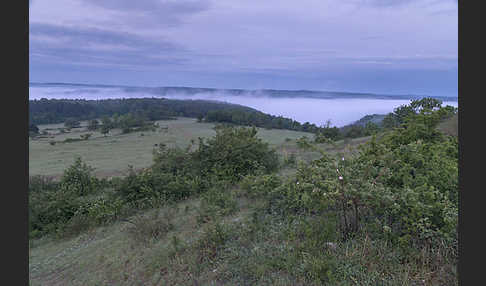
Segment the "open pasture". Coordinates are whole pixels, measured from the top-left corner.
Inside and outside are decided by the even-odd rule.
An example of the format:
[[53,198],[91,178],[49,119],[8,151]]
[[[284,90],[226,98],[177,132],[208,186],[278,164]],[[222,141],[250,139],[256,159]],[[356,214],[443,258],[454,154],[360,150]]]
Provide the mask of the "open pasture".
[[[102,135],[99,131],[90,131],[86,129],[87,122],[82,122],[81,127],[72,129],[67,133],[60,133],[60,129],[65,126],[61,124],[39,125],[40,133],[47,131],[48,135],[43,135],[37,139],[29,139],[29,175],[44,175],[59,177],[67,167],[73,163],[76,156],[80,156],[89,165],[95,168],[95,172],[98,176],[105,177],[121,175],[125,174],[129,165],[137,169],[147,167],[152,163],[152,152],[156,145],[162,143],[172,146],[186,147],[190,144],[192,139],[197,143],[197,137],[208,138],[216,134],[213,123],[198,123],[196,119],[188,118],[178,118],[178,120],[167,120],[157,121],[160,127],[154,132],[150,131],[134,132],[123,135],[119,129],[111,130],[107,136]],[[270,130],[259,128],[258,136],[279,150],[296,150],[295,140],[306,135],[311,141],[314,135],[310,133],[274,129]],[[66,138],[80,139],[80,136],[91,132],[91,137],[87,140],[64,143]],[[55,145],[51,145],[50,141],[55,141]]]

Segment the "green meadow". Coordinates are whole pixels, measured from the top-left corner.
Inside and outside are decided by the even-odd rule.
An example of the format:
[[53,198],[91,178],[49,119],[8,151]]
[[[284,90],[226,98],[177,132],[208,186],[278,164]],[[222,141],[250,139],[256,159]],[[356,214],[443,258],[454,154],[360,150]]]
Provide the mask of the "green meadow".
[[[170,147],[176,146],[185,147],[191,144],[191,140],[198,141],[197,137],[208,138],[216,134],[213,123],[198,123],[196,119],[190,118],[178,118],[178,120],[171,120],[157,121],[160,127],[155,131],[132,132],[127,134],[122,134],[120,129],[113,129],[106,137],[98,131],[90,131],[86,129],[87,122],[81,122],[81,127],[72,129],[67,133],[60,133],[60,129],[64,128],[64,124],[39,125],[40,134],[45,130],[49,135],[43,135],[36,139],[29,139],[29,175],[43,175],[59,178],[65,169],[72,164],[76,156],[80,156],[87,164],[95,168],[95,174],[100,177],[108,177],[126,174],[129,164],[136,169],[148,167],[152,164],[152,152],[156,145],[163,143]],[[288,154],[295,153],[304,160],[311,160],[318,152],[301,152],[294,141],[306,135],[311,141],[315,134],[288,130],[258,128],[258,136],[275,148],[282,154]],[[346,144],[356,145],[370,138],[366,137],[345,141],[339,141],[336,146],[320,145],[329,150],[343,149]],[[89,132],[93,135],[86,140],[64,143],[63,141],[69,138],[78,139]],[[52,141],[57,142],[51,146]]]

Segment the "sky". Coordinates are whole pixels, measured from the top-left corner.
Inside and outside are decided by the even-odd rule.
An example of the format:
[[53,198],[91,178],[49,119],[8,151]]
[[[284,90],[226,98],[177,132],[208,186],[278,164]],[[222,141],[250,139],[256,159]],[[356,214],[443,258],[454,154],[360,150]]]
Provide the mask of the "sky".
[[458,96],[458,0],[219,0],[29,0],[29,82],[59,82],[148,86],[178,86],[255,89],[298,89],[440,96]]

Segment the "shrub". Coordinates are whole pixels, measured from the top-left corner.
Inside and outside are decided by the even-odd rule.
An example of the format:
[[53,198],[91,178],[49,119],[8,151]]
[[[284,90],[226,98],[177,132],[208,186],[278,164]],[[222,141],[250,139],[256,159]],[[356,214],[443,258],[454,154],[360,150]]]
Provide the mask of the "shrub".
[[83,140],[88,140],[92,135],[92,133],[86,133],[88,134],[84,134],[80,135],[80,138]]
[[44,191],[50,191],[54,190],[58,187],[58,183],[54,181],[51,177],[39,175],[35,175],[33,176],[29,176],[29,182],[28,187],[29,193],[33,193],[34,192],[38,193]]
[[436,245],[440,241],[452,245],[457,244],[458,190],[458,149],[457,138],[445,136],[434,129],[439,120],[435,119],[441,111],[422,108],[420,113],[411,115],[405,118],[405,127],[397,128],[378,139],[374,136],[371,141],[363,145],[356,156],[344,158],[339,155],[335,159],[325,156],[307,165],[298,166],[296,178],[277,188],[272,194],[271,202],[277,203],[276,209],[282,212],[311,214],[316,213],[333,213],[339,216],[338,225],[344,238],[349,238],[364,228],[393,242],[403,247],[409,247],[415,243]]
[[80,122],[79,121],[75,119],[70,118],[68,119],[64,122],[65,127],[70,128],[75,128],[80,126]]
[[92,176],[93,168],[89,166],[84,162],[82,161],[81,157],[76,157],[76,158],[73,164],[65,170],[61,179],[61,188],[62,188],[70,192],[74,192],[77,196],[82,196],[86,195],[90,193],[94,190],[94,182],[96,182],[96,178]]
[[295,166],[297,164],[297,160],[296,155],[295,153],[290,153],[289,155],[287,154],[284,155],[284,165],[291,166]]
[[98,129],[99,125],[99,123],[97,119],[93,119],[88,122],[88,124],[87,129],[93,131]]
[[41,234],[51,233],[60,231],[63,227],[74,215],[81,204],[80,200],[71,192],[59,188],[57,189],[40,192],[32,192],[29,196],[29,231]]
[[271,192],[282,184],[281,179],[275,174],[270,174],[268,175],[261,175],[259,176],[255,175],[251,175],[247,176],[242,180],[241,185],[242,189],[246,191],[247,195],[252,198],[265,197]]
[[195,152],[193,156],[199,168],[203,174],[214,175],[220,179],[225,180],[227,179],[233,182],[239,181],[243,176],[260,171],[267,173],[274,171],[279,167],[278,156],[275,150],[269,148],[268,144],[263,142],[260,138],[256,137],[257,132],[257,128],[247,128],[221,127],[216,130],[216,136],[205,141],[199,137],[199,149]]
[[302,149],[306,150],[312,148],[312,146],[307,136],[302,136],[302,137],[296,140],[297,146]]

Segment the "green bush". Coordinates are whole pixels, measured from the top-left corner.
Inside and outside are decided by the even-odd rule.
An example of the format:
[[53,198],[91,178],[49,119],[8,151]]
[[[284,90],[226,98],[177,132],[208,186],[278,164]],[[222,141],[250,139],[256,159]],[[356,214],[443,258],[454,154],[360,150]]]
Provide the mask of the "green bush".
[[277,202],[276,210],[292,214],[333,213],[339,216],[338,225],[343,238],[349,238],[360,231],[374,229],[374,233],[402,246],[409,246],[415,243],[437,244],[441,241],[450,244],[457,244],[458,202],[458,145],[457,138],[443,135],[435,130],[442,109],[430,110],[422,108],[420,112],[405,118],[405,127],[397,128],[377,140],[374,136],[371,141],[361,147],[358,154],[344,158],[341,154],[334,159],[326,156],[307,165],[302,165],[298,168],[296,178],[277,188],[270,202]]
[[59,183],[53,181],[44,177],[31,177],[29,181],[29,231],[37,235],[49,233],[56,233],[61,234],[73,217],[90,204],[83,198],[95,191],[100,184],[99,182],[91,173],[93,169],[85,163],[78,157],[73,164],[64,173]]
[[53,190],[57,188],[58,187],[58,183],[54,181],[51,177],[39,175],[35,175],[33,176],[29,176],[29,182],[28,187],[29,193],[33,193],[34,192],[38,193],[44,191]]
[[247,195],[252,198],[266,197],[268,194],[281,185],[282,183],[281,179],[275,174],[269,174],[267,175],[249,175],[244,178],[241,183],[241,186],[244,191],[246,191]]
[[197,192],[200,184],[197,177],[193,178],[181,174],[165,172],[157,172],[151,169],[147,169],[137,173],[132,169],[131,169],[128,176],[122,180],[115,189],[115,192],[126,202],[139,202],[148,201],[150,206],[155,206],[161,203],[169,201],[178,201],[189,197]]
[[232,182],[236,182],[246,175],[258,172],[269,173],[278,169],[279,165],[278,155],[274,149],[270,149],[269,145],[256,136],[257,132],[257,128],[247,128],[221,127],[216,130],[216,136],[205,141],[199,137],[199,148],[193,155],[196,164],[203,175],[215,176],[221,180],[229,180]]
[[94,185],[97,180],[92,174],[95,168],[93,168],[82,161],[81,157],[76,157],[76,158],[73,164],[65,170],[61,179],[60,186],[69,192],[73,192],[79,196],[83,196],[92,193],[94,189]]

